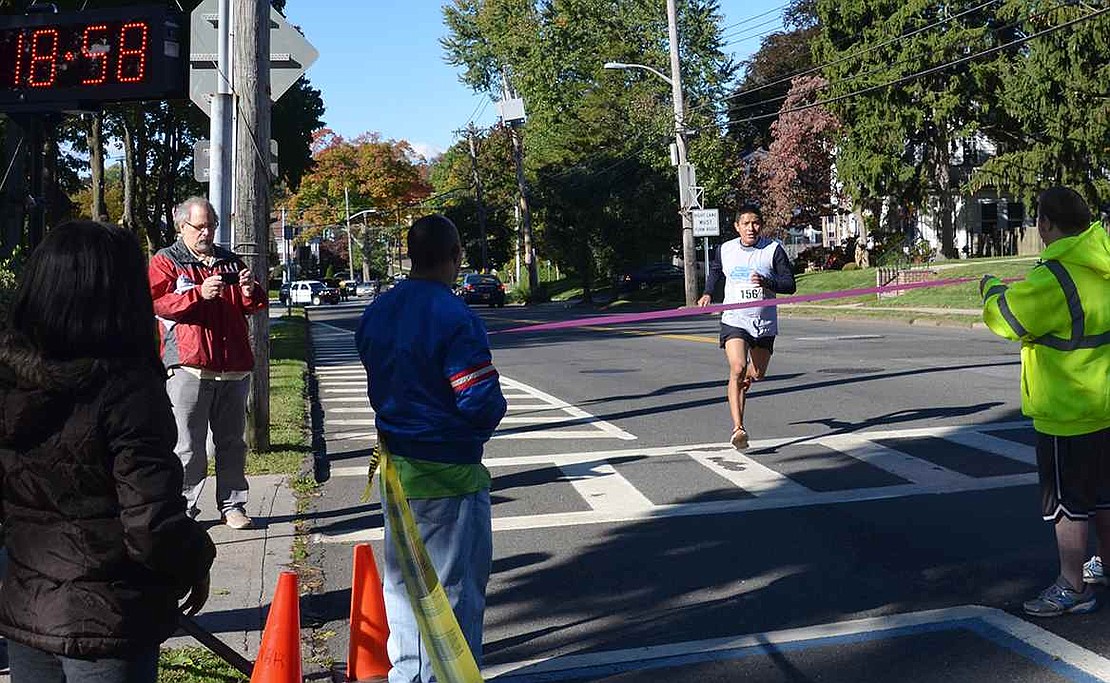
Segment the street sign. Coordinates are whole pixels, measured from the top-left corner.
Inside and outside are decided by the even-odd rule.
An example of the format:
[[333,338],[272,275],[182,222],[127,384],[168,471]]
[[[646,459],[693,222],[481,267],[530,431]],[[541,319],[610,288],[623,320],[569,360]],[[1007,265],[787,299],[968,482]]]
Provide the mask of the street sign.
[[[195,180],[203,183],[210,181],[210,141],[206,139],[198,139],[193,148],[193,171]],[[273,178],[278,177],[278,142],[271,138],[270,145],[270,171]]]
[[195,180],[202,183],[207,183],[210,178],[210,141],[206,139],[198,139],[194,145],[193,150],[193,172]]
[[[189,87],[191,100],[206,113],[210,113],[210,101],[217,88],[216,70],[218,54],[217,13],[219,0],[204,0],[191,14]],[[272,101],[277,101],[318,58],[319,53],[296,28],[291,25],[272,7],[270,17],[271,22],[270,89]]]
[[691,211],[693,222],[693,237],[708,237],[720,235],[719,216],[719,209],[696,209]]

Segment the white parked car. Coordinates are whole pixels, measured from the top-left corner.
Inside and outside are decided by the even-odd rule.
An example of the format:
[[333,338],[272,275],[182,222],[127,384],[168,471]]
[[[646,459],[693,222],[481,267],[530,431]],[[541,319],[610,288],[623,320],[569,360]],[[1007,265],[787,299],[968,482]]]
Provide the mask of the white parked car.
[[295,305],[320,305],[324,303],[337,304],[341,298],[338,289],[333,288],[318,280],[299,280],[291,283],[288,292],[289,301]]

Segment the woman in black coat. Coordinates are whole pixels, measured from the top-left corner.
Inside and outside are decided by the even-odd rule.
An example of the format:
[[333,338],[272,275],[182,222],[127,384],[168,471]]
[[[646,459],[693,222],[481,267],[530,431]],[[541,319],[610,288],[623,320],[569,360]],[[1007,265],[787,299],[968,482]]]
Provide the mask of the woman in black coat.
[[216,551],[205,531],[185,514],[180,462],[174,453],[175,425],[166,391],[143,255],[133,234],[120,228],[91,222],[70,222],[52,229],[27,263],[9,315],[9,328],[0,337],[0,482],[2,521],[8,554],[7,574],[0,589],[0,634],[8,639],[12,683],[58,683],[67,682],[143,683],[156,681],[159,644],[175,631],[181,609],[195,613],[207,599],[209,570]]

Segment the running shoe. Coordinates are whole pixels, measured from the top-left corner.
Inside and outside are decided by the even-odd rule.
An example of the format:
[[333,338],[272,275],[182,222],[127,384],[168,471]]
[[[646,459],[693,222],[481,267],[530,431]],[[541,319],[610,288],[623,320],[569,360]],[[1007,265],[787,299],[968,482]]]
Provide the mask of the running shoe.
[[1105,576],[1101,559],[1099,555],[1094,555],[1083,565],[1083,581],[1087,584],[1110,585],[1110,580]]
[[741,427],[734,430],[729,441],[736,450],[741,451],[747,449],[749,445],[749,436],[745,429]]
[[1026,614],[1038,617],[1052,617],[1067,614],[1083,614],[1093,612],[1097,607],[1097,599],[1093,588],[1087,585],[1081,593],[1068,586],[1062,579],[1058,579],[1054,583],[1044,590],[1035,598],[1024,603],[1023,607]]

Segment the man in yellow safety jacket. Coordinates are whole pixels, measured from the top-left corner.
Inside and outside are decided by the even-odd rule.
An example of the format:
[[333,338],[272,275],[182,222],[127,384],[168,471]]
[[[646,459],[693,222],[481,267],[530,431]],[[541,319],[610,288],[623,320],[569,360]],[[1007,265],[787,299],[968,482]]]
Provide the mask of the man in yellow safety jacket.
[[1055,186],[1038,197],[1037,228],[1046,245],[1040,261],[1025,279],[1009,287],[990,274],[981,280],[985,323],[997,335],[1022,342],[1022,411],[1033,419],[1044,520],[1054,522],[1061,572],[1054,583],[1024,605],[1025,612],[1033,616],[1055,616],[1067,613],[1088,613],[1098,606],[1092,584],[1107,584],[1100,557],[1086,558],[1090,522],[1093,518],[1100,552],[1110,551],[1110,238],[1099,222],[1092,224],[1090,210],[1078,192]]

